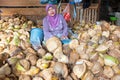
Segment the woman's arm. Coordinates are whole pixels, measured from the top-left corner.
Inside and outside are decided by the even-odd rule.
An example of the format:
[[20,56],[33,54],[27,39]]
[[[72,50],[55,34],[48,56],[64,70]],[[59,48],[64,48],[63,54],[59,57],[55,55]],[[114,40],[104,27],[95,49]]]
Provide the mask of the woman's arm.
[[52,34],[49,30],[49,26],[46,18],[44,18],[43,21],[43,26],[44,38],[46,40],[54,36]]
[[63,16],[61,15],[62,22],[63,28],[63,34],[62,35],[67,37],[68,35],[68,26]]

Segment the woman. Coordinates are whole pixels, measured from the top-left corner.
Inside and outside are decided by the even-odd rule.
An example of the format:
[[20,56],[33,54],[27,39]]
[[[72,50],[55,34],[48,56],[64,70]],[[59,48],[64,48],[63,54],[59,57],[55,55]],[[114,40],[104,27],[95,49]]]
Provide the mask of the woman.
[[[40,49],[42,46],[41,47],[42,41],[45,45],[45,41],[54,36],[55,36],[61,39],[62,41],[62,43],[70,41],[68,40],[64,40],[69,38],[67,37],[68,35],[68,29],[67,24],[65,20],[62,15],[56,13],[56,9],[54,5],[50,4],[49,3],[46,7],[47,16],[43,19],[43,30],[39,28],[33,28],[30,32],[30,41],[32,45],[32,47],[36,50]],[[44,37],[44,42],[43,40]]]
[[47,16],[43,19],[43,25],[44,39],[45,41],[54,36],[55,36],[61,39],[61,40],[66,39],[68,39],[67,35],[68,37],[68,29],[67,24],[64,18],[61,14],[57,14],[57,12],[55,6],[51,4],[48,4],[46,7]]

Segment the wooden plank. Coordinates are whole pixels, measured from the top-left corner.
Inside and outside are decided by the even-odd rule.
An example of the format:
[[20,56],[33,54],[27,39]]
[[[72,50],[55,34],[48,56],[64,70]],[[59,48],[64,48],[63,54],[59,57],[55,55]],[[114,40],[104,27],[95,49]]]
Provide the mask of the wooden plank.
[[91,22],[91,9],[89,9],[89,22]]
[[89,12],[88,10],[89,10],[87,7],[86,12],[86,20],[88,23],[88,20],[89,18],[88,19],[89,15],[88,16]]
[[[89,8],[90,9],[94,9],[98,8],[98,3],[94,3],[90,5]],[[82,9],[83,7],[82,3],[80,6],[77,6],[78,9]]]
[[0,0],[0,6],[46,6],[42,4],[41,5],[39,0]]
[[1,12],[2,10],[1,16],[10,16],[17,13],[19,14],[26,15],[33,15],[42,16],[46,15],[46,13],[45,8],[0,8]]
[[83,9],[80,9],[80,22],[82,22],[83,18]]
[[76,16],[77,20],[77,21],[81,20],[79,19],[80,15],[80,10],[77,10],[77,18]]
[[97,18],[97,9],[95,9],[95,15],[94,22],[96,22]]

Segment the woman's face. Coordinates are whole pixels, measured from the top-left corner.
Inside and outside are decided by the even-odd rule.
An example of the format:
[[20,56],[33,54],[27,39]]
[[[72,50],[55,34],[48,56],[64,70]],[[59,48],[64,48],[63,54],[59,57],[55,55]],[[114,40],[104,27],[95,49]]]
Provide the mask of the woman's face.
[[49,17],[50,16],[54,16],[55,14],[55,9],[53,7],[49,7],[48,12]]

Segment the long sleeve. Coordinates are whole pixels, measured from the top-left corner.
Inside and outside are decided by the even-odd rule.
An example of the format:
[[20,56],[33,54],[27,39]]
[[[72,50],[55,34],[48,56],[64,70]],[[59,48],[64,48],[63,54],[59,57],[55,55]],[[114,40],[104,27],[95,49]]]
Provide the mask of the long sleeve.
[[63,16],[61,14],[61,18],[63,27],[63,34],[61,35],[66,36],[68,35],[68,26]]
[[54,36],[52,34],[49,30],[49,27],[46,17],[43,19],[43,28],[44,36],[44,40],[46,40]]

